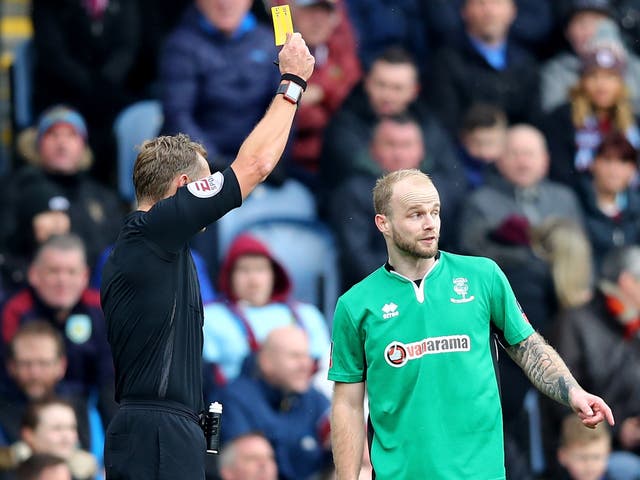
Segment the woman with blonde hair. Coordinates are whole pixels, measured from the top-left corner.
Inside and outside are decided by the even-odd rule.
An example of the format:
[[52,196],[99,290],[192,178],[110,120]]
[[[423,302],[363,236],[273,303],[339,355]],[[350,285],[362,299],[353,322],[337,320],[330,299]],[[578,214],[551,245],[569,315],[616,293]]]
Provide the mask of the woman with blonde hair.
[[531,229],[531,244],[535,253],[549,264],[554,289],[559,310],[580,306],[589,301],[592,295],[593,283],[593,262],[591,245],[584,229],[576,222],[563,218],[554,217]]
[[543,119],[542,128],[548,141],[551,158],[549,175],[551,179],[559,181],[576,188],[582,173],[586,173],[593,160],[595,151],[604,136],[616,131],[622,133],[636,149],[640,144],[640,131],[638,127],[638,119],[633,113],[633,107],[624,77],[624,73],[627,65],[627,55],[615,32],[607,32],[605,23],[605,32],[598,32],[597,39],[593,41],[581,56],[582,67],[579,80],[570,91],[570,101],[556,109]]

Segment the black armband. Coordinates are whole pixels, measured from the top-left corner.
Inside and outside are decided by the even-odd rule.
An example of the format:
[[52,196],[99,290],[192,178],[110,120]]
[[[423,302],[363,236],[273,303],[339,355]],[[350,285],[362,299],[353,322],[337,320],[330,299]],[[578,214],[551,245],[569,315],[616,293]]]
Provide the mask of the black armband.
[[292,82],[300,86],[301,87],[303,91],[305,91],[307,87],[307,82],[302,78],[294,74],[289,73],[285,73],[281,75],[281,81],[287,80]]

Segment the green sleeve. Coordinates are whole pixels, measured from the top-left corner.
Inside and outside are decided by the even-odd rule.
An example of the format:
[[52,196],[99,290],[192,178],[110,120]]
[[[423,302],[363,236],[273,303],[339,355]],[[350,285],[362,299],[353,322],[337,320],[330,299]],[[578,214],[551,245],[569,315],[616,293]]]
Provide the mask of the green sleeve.
[[332,331],[331,354],[328,376],[329,380],[348,383],[355,383],[364,381],[366,376],[366,366],[364,350],[364,343],[359,330],[355,323],[343,297],[338,300],[335,311]]
[[517,344],[531,335],[534,331],[526,316],[517,300],[509,283],[506,277],[500,268],[493,262],[493,270],[491,290],[491,319],[495,326],[503,332],[503,336],[510,345]]

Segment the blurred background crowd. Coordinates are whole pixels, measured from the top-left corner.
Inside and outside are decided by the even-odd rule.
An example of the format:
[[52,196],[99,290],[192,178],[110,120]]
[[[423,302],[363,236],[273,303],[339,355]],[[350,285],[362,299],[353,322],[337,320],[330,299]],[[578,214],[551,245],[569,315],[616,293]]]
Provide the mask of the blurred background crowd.
[[[270,7],[290,3],[295,31],[301,32],[316,59],[316,68],[299,106],[291,139],[277,169],[243,204],[195,239],[192,246],[204,299],[204,374],[206,400],[223,402],[223,455],[210,458],[209,479],[332,479],[328,413],[332,387],[326,379],[333,309],[338,295],[387,261],[384,241],[374,226],[371,190],[378,175],[401,168],[417,168],[431,174],[442,198],[442,250],[493,258],[505,272],[530,322],[557,348],[583,387],[607,400],[616,415],[616,426],[592,431],[576,427],[563,408],[539,396],[505,354],[500,359],[507,471],[509,479],[640,479],[640,81],[640,0],[53,0],[4,0],[0,5],[0,146],[0,479],[101,479],[104,429],[113,414],[113,370],[98,293],[101,269],[125,215],[136,207],[131,175],[137,145],[154,135],[184,132],[205,145],[212,171],[225,169],[271,100],[279,82]],[[364,458],[361,478],[370,478],[371,464]]]

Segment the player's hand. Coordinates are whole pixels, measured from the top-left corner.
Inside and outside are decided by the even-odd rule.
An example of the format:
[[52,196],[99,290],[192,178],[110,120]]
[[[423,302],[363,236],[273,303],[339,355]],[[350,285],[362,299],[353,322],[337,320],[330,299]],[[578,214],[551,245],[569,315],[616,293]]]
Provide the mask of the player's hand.
[[315,58],[311,54],[301,34],[296,32],[292,34],[288,32],[286,41],[279,53],[278,61],[281,74],[288,73],[296,75],[307,81],[313,72],[315,62]]
[[584,425],[590,428],[594,428],[605,419],[612,427],[615,423],[613,414],[609,406],[599,397],[580,389],[572,389],[569,396],[569,402],[571,407],[582,421]]

